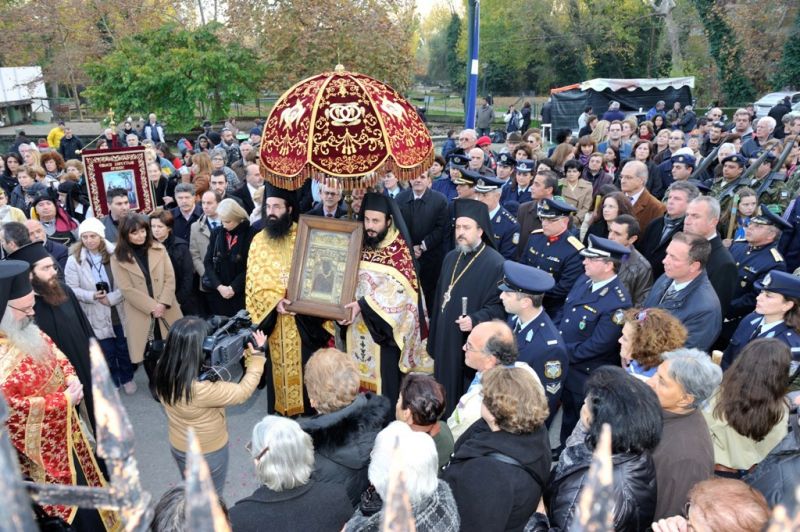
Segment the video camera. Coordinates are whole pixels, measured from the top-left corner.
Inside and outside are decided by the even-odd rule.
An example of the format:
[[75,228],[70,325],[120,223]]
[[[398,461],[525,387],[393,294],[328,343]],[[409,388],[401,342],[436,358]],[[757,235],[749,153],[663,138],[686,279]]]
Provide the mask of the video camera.
[[210,327],[213,332],[206,337],[203,342],[204,359],[203,368],[199,380],[217,381],[230,375],[229,366],[234,363],[238,363],[243,355],[248,343],[257,344],[252,333],[257,329],[253,325],[247,310],[242,310],[230,318],[219,316],[212,317],[208,322]]

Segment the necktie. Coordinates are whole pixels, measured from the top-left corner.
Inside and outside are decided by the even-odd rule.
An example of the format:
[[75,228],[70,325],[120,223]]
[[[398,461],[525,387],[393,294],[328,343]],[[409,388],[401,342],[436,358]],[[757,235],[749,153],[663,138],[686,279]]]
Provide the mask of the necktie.
[[661,302],[670,299],[677,293],[677,289],[675,287],[674,283],[670,285],[670,286],[662,297]]

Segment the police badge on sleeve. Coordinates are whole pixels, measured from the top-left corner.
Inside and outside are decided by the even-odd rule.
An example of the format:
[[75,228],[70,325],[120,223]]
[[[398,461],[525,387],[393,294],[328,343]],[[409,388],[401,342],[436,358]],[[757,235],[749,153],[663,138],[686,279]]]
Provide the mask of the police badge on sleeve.
[[551,360],[545,362],[544,367],[544,376],[548,379],[557,379],[561,377],[562,373],[562,369],[561,362],[557,360]]

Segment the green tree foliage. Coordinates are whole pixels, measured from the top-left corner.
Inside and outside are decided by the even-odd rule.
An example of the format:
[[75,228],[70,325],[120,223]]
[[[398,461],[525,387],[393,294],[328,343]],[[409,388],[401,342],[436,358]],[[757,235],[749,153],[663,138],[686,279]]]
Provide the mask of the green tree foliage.
[[795,88],[800,88],[800,9],[798,12],[793,27],[785,43],[780,64],[775,76],[773,85],[776,90],[781,90],[787,86],[791,86]]
[[215,22],[194,30],[189,30],[174,24],[168,24],[154,30],[121,40],[113,51],[101,59],[86,65],[86,72],[91,80],[85,94],[96,109],[114,108],[125,114],[155,112],[177,130],[196,126],[195,112],[200,101],[210,104],[212,119],[220,119],[226,116],[231,103],[244,101],[256,95],[259,81],[263,78],[264,69],[253,57],[253,52],[234,42],[225,42],[220,35],[221,26]]
[[722,91],[728,104],[738,104],[754,100],[754,91],[750,80],[743,75],[742,62],[742,54],[737,37],[723,16],[722,7],[713,0],[693,0],[700,17],[709,43],[709,52],[716,64]]
[[459,53],[459,43],[462,31],[462,20],[456,13],[452,13],[448,26],[446,35],[447,55],[447,66],[448,78],[451,84],[459,89],[463,89],[465,84],[465,77],[466,59],[464,55]]

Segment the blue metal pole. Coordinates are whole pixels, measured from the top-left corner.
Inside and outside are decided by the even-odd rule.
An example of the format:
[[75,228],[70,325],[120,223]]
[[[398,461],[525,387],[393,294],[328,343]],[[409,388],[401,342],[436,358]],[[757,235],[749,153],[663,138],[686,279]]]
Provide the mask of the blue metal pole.
[[465,104],[465,128],[472,129],[475,127],[475,120],[478,82],[478,65],[480,9],[480,0],[468,0],[468,22],[469,26],[468,43],[467,80]]

